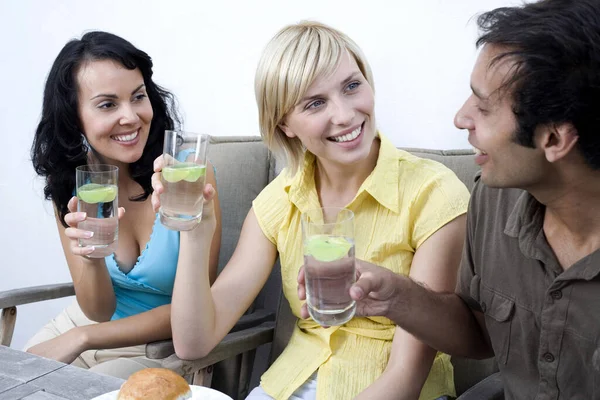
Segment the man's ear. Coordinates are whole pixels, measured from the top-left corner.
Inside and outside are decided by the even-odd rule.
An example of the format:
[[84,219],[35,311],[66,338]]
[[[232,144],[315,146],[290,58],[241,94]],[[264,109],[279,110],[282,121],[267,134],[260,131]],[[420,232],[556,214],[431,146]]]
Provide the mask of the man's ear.
[[569,154],[577,142],[579,137],[577,131],[572,123],[562,123],[560,124],[553,124],[545,127],[538,137],[538,145],[545,154],[546,159],[550,162],[555,162],[564,158]]
[[282,121],[278,126],[284,133],[287,137],[291,138],[295,138],[296,136],[292,131],[286,124],[285,121]]

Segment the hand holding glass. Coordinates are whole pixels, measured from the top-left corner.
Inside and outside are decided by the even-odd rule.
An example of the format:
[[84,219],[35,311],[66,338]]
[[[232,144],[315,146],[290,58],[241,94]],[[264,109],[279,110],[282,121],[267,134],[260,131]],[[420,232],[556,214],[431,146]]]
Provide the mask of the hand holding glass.
[[310,316],[319,324],[325,326],[341,325],[352,319],[355,313],[356,305],[348,293],[355,279],[354,214],[349,210],[341,208],[319,208],[302,213],[302,222],[305,278],[306,285],[307,307]]
[[79,239],[79,247],[93,246],[95,250],[86,257],[93,258],[102,258],[114,253],[117,247],[118,233],[118,167],[110,165],[98,164],[92,164],[76,167],[76,194],[78,199],[77,206],[77,211],[87,213],[86,219],[78,224],[78,229],[93,232],[93,237],[85,239]]
[[206,158],[209,139],[208,135],[176,131],[165,131],[163,158],[164,164],[161,174],[161,182],[165,190],[160,196],[161,206],[159,212],[161,223],[169,229],[184,231],[194,229],[201,220],[204,200],[203,194],[206,177]]

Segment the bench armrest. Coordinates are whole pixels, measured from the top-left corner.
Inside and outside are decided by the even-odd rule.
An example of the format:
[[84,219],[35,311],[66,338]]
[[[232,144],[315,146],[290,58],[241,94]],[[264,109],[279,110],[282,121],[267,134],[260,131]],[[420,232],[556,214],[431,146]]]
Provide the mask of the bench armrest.
[[236,332],[230,333],[206,356],[202,358],[194,360],[184,360],[180,359],[174,354],[163,360],[162,366],[183,375],[193,374],[202,369],[227,359],[246,352],[257,349],[260,346],[272,342],[275,325],[273,321],[267,321],[258,326]]
[[45,285],[14,289],[0,292],[0,344],[6,346],[10,346],[13,334],[17,316],[17,306],[26,304],[72,296],[76,294],[72,283],[62,283],[58,284]]
[[14,289],[0,292],[0,309],[8,308],[20,305],[61,298],[75,295],[74,288],[72,283],[61,283],[59,284],[53,284]]

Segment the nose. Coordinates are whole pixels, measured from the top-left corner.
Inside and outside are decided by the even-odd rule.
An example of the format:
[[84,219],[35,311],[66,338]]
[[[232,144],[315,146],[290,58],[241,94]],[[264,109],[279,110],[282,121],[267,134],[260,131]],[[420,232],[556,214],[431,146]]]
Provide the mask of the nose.
[[333,124],[338,125],[350,125],[354,119],[355,113],[354,107],[346,101],[341,100],[336,102],[332,102],[331,113],[331,120]]
[[474,121],[472,117],[468,112],[468,100],[458,111],[455,116],[454,120],[454,124],[458,129],[462,129],[473,130],[475,127]]
[[122,125],[128,125],[137,123],[139,121],[139,117],[137,113],[135,111],[132,106],[127,104],[128,105],[123,105],[121,109],[121,116],[119,122]]

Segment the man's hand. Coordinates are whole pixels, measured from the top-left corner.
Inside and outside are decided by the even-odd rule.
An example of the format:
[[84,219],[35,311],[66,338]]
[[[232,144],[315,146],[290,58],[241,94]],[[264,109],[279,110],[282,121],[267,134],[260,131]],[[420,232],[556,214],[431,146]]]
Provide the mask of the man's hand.
[[357,276],[357,281],[350,289],[350,294],[357,304],[356,316],[389,316],[391,310],[398,305],[402,292],[401,285],[403,279],[408,279],[389,270],[361,260],[356,260]]
[[[389,270],[361,260],[356,260],[357,279],[356,283],[350,288],[350,295],[356,302],[357,307],[356,312],[356,316],[382,316],[387,317],[390,311],[398,304],[401,294],[402,279],[408,279],[396,274]],[[298,281],[298,295],[300,300],[306,300],[306,293],[304,267],[299,270]],[[302,318],[308,318],[309,314],[307,309],[306,302],[301,307],[301,314]]]

